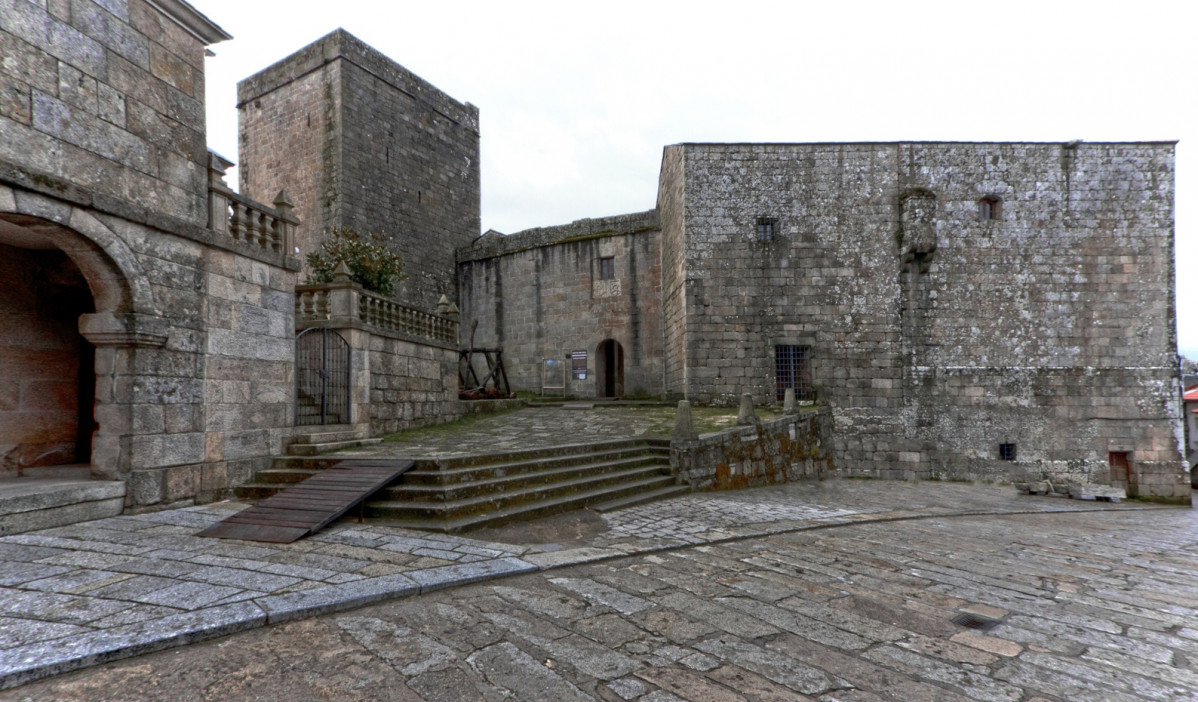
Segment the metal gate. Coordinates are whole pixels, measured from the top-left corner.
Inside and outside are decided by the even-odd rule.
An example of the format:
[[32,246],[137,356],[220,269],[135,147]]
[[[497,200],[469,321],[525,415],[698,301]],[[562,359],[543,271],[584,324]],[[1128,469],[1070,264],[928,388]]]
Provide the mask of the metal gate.
[[351,422],[349,401],[350,393],[351,350],[349,343],[335,330],[320,328],[310,328],[296,336],[296,382],[295,425],[347,424]]

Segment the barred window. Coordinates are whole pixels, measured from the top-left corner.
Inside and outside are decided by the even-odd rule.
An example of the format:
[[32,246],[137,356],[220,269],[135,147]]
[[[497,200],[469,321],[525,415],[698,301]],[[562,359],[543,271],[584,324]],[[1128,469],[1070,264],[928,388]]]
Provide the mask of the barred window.
[[775,238],[777,219],[772,217],[758,217],[756,221],[756,239],[759,241],[771,241]]
[[1000,460],[1009,461],[1016,461],[1016,443],[1001,443],[999,446],[999,454]]
[[796,400],[801,401],[809,401],[814,399],[814,394],[811,376],[811,347],[804,345],[776,345],[775,350],[776,376],[776,389],[778,402],[784,400],[786,388],[793,388]]

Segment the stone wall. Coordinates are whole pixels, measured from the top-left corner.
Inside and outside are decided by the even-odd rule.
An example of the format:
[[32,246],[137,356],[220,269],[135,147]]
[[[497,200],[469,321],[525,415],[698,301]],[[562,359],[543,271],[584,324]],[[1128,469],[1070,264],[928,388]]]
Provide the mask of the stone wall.
[[832,411],[826,408],[795,415],[788,415],[752,426],[737,427],[684,442],[671,442],[671,465],[682,480],[698,490],[722,490],[764,486],[806,479],[819,479],[830,476],[836,469],[831,450],[834,436]]
[[[623,383],[614,393],[625,396],[660,395],[663,389],[659,234],[656,210],[638,214],[584,220],[560,227],[534,229],[509,236],[490,234],[458,252],[462,321],[462,344],[488,348],[503,347],[505,368],[513,389],[540,392],[546,358],[562,362],[569,372],[572,352],[586,352],[587,371],[583,379],[567,373],[566,394],[583,397],[607,396],[605,355],[611,347],[600,348],[606,340],[614,340],[623,356]],[[599,260],[611,257],[612,279],[602,280]],[[554,372],[554,383],[560,385],[560,365]]]
[[298,244],[302,255],[314,249],[332,227],[349,226],[361,232],[384,232],[406,263],[407,280],[398,288],[397,298],[422,309],[432,309],[442,295],[456,296],[454,251],[477,238],[480,228],[479,124],[477,107],[457,101],[340,29],[238,84],[242,193],[267,202],[283,187],[294,193],[302,226]]
[[[732,403],[743,390],[760,402],[775,401],[774,347],[780,344],[810,346],[814,390],[837,411],[836,460],[849,471],[892,476],[979,475],[1000,479],[1038,473],[1107,481],[1109,453],[1129,453],[1145,494],[1182,498],[1179,409],[1172,284],[1172,144],[914,144],[685,145],[667,148],[666,164],[683,162],[682,186],[663,179],[663,193],[683,189],[663,215],[667,237],[681,217],[685,247],[685,301],[671,303],[685,309],[685,373],[669,373],[669,389],[701,402]],[[773,236],[760,238],[755,224],[763,218],[775,221]],[[999,444],[1015,444],[1015,461],[999,461]],[[983,199],[993,204],[993,218],[981,219]]]
[[458,354],[456,349],[433,346],[376,334],[372,334],[369,342],[370,430],[373,435],[385,434],[415,427],[452,421],[461,416],[457,395],[457,372]]
[[[188,6],[170,6],[169,15],[141,0],[55,0],[40,3],[23,0],[0,0],[0,134],[0,159],[45,175],[49,182],[62,181],[89,189],[101,197],[110,197],[203,226],[206,220],[206,151],[204,105],[204,45],[229,37]],[[205,40],[198,39],[181,25],[185,24]]]

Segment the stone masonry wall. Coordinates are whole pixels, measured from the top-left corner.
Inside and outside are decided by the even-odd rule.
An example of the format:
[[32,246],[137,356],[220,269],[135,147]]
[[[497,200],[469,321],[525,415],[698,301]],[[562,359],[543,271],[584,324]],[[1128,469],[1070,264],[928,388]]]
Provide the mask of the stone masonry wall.
[[456,349],[438,347],[376,334],[370,334],[369,344],[370,426],[371,435],[385,434],[425,425],[453,421],[461,415],[456,384],[458,355]]
[[719,490],[738,489],[827,477],[837,468],[832,456],[833,416],[829,409],[825,408],[796,415],[789,415],[748,427],[737,427],[687,442],[671,442],[671,466],[681,478],[696,490]]
[[[472,325],[477,322],[473,347],[503,347],[505,368],[513,389],[539,392],[545,359],[557,359],[570,368],[569,355],[575,351],[586,351],[588,368],[586,379],[576,379],[568,371],[566,394],[584,397],[602,396],[599,346],[607,339],[615,340],[623,351],[623,396],[660,395],[662,391],[662,361],[659,234],[655,212],[579,221],[569,225],[532,230],[505,237],[491,234],[458,252],[462,315],[461,344],[469,345]],[[601,281],[599,258],[612,257],[615,278]]]
[[[201,226],[206,223],[206,154],[204,104],[204,44],[143,0],[52,0],[40,2],[0,0],[0,134],[0,158],[41,174],[51,182],[59,180]],[[213,26],[214,38],[228,36]]]
[[664,150],[659,184],[658,205],[661,223],[662,296],[661,296],[664,356],[664,379],[666,393],[672,397],[683,397],[688,387],[687,295],[685,200],[685,147],[671,146]]
[[[1109,452],[1128,452],[1145,494],[1182,498],[1172,284],[1172,144],[902,144],[740,145],[675,146],[685,150],[686,326],[686,382],[669,387],[699,401],[732,402],[739,391],[753,392],[756,402],[774,401],[774,345],[810,345],[816,392],[836,409],[836,461],[852,471],[891,477],[984,475],[1003,478],[1038,472],[1106,481]],[[759,241],[754,224],[762,217],[777,220],[773,239]],[[999,443],[1017,444],[1016,460],[999,462]],[[996,202],[997,218],[981,221],[980,200]]]
[[340,29],[239,84],[242,192],[269,201],[282,186],[290,187],[293,172],[298,176],[297,197],[309,198],[299,209],[301,255],[313,250],[331,227],[349,226],[361,232],[383,232],[405,260],[407,277],[395,297],[420,309],[433,309],[441,295],[456,296],[454,251],[477,238],[480,226],[478,108],[455,100]]

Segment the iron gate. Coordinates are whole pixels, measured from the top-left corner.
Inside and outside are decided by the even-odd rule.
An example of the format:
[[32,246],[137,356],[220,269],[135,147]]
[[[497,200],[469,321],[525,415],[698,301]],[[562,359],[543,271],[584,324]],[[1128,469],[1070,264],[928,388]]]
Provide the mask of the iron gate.
[[295,422],[296,426],[307,425],[346,424],[351,422],[349,403],[351,359],[350,345],[337,331],[324,328],[310,328],[296,336],[296,399]]

